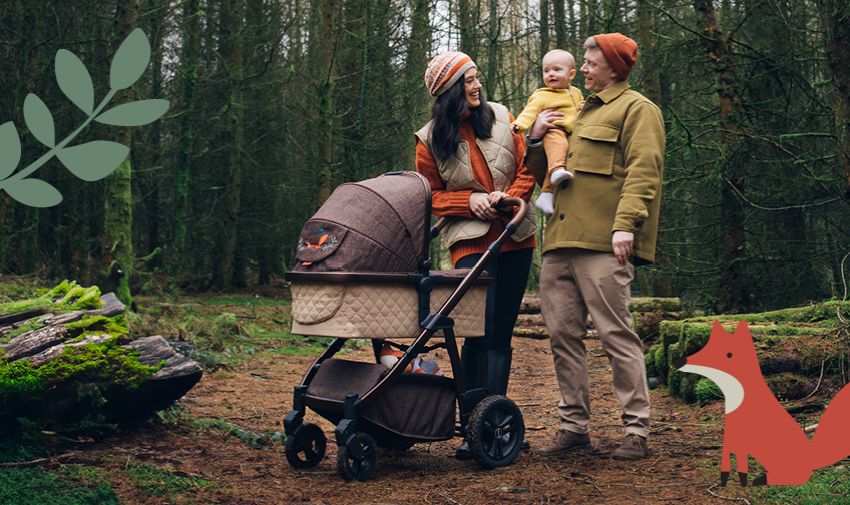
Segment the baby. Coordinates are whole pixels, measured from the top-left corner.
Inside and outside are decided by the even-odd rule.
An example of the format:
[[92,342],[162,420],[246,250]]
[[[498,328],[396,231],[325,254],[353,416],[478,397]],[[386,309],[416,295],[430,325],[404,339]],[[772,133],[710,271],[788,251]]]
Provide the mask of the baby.
[[511,130],[514,135],[530,128],[541,111],[553,108],[564,114],[564,118],[553,123],[558,126],[548,130],[543,139],[543,144],[548,162],[547,176],[541,189],[541,194],[534,204],[548,216],[554,212],[553,190],[556,185],[573,177],[572,173],[565,170],[566,155],[569,146],[567,136],[573,129],[578,111],[583,99],[581,91],[569,84],[576,74],[575,60],[572,54],[566,51],[557,49],[549,52],[543,57],[543,80],[547,87],[536,90],[530,97],[524,110],[511,125]]

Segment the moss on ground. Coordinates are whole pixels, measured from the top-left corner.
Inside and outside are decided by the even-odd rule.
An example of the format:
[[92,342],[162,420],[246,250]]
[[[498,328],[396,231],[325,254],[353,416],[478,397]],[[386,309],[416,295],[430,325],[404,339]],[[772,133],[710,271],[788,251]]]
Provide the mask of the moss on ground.
[[[667,381],[672,394],[690,402],[710,400],[714,392],[704,379],[693,380],[672,367],[673,360],[693,354],[701,349],[708,341],[715,321],[719,321],[727,332],[733,333],[740,321],[746,322],[752,335],[761,366],[769,385],[777,392],[804,391],[806,378],[821,371],[841,370],[846,364],[847,339],[838,314],[850,319],[850,303],[833,301],[823,303],[762,313],[697,317],[676,321],[661,321],[659,343],[649,348],[646,358],[648,371],[653,375]],[[770,374],[780,374],[771,379]]]

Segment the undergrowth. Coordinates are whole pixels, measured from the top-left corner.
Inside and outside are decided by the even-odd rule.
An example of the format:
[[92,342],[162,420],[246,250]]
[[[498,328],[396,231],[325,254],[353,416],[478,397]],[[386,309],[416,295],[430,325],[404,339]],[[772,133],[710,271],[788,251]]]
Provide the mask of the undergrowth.
[[0,503],[22,505],[99,505],[120,504],[119,500],[107,483],[90,483],[70,474],[62,475],[53,474],[38,468],[0,468]]
[[767,486],[760,488],[753,488],[752,497],[762,500],[767,503],[805,505],[819,505],[827,503],[850,503],[850,469],[844,464],[815,470],[811,478],[806,484],[795,486]]

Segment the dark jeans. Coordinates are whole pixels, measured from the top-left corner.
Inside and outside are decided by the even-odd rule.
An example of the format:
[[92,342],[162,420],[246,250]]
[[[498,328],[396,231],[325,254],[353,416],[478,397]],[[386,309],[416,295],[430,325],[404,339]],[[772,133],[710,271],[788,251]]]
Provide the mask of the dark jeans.
[[[502,252],[488,264],[485,270],[489,276],[494,278],[494,284],[488,287],[486,303],[485,326],[485,336],[480,338],[467,338],[463,345],[482,352],[510,349],[513,330],[525,290],[533,254],[533,247],[512,251]],[[483,254],[471,254],[460,258],[454,268],[472,268]]]

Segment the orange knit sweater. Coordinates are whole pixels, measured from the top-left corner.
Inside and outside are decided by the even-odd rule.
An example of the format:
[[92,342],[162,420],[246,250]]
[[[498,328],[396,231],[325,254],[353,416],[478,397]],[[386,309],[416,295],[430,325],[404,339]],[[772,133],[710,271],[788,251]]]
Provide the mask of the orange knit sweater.
[[[432,190],[432,213],[437,216],[460,216],[468,218],[474,218],[469,208],[469,200],[472,190],[445,191],[445,183],[440,176],[437,164],[429,150],[417,139],[416,154],[416,170],[428,179]],[[490,192],[495,191],[493,179],[483,154],[478,146],[468,112],[460,124],[460,138],[470,144],[470,159],[474,178]],[[515,156],[518,169],[514,181],[506,192],[512,197],[516,197],[529,201],[532,195],[535,183],[533,177],[523,162],[525,151],[525,141],[522,135],[513,136]],[[488,233],[478,238],[457,241],[450,248],[451,260],[453,265],[461,258],[469,254],[482,253],[504,231],[506,220],[496,220],[491,223]],[[536,238],[532,236],[519,243],[509,238],[502,247],[502,251],[512,251],[536,246]],[[533,206],[529,205],[528,212],[535,212]]]

